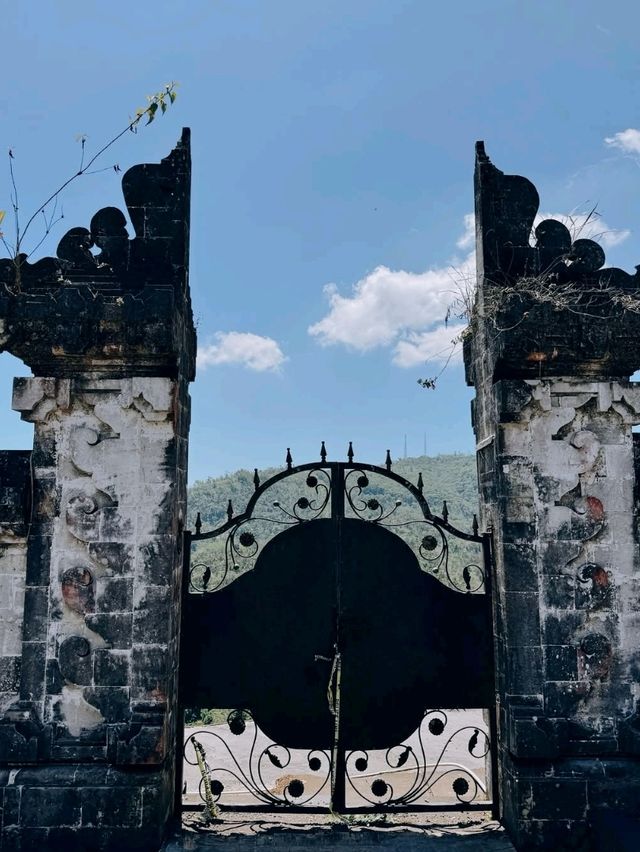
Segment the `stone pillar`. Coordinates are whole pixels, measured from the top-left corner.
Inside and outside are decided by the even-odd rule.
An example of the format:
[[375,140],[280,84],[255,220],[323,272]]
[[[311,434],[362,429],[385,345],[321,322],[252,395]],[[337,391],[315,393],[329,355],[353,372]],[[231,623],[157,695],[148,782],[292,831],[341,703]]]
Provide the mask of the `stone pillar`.
[[468,382],[477,388],[472,413],[477,442],[477,462],[484,524],[493,526],[495,559],[494,608],[499,722],[500,815],[518,849],[601,849],[625,834],[640,839],[640,720],[636,713],[640,694],[640,569],[634,509],[637,491],[632,426],[640,422],[640,386],[628,380],[640,364],[640,315],[640,276],[605,268],[602,248],[590,240],[573,238],[564,225],[547,219],[531,233],[539,203],[535,187],[523,177],[505,175],[492,165],[479,142],[476,166],[476,208],[478,291],[465,352]]
[[0,725],[0,783],[3,800],[2,849],[156,850],[160,845],[174,806],[177,716],[177,677],[189,411],[188,384],[194,373],[195,340],[188,285],[189,188],[190,176],[189,136],[186,130],[178,147],[160,164],[133,167],[123,178],[123,190],[136,237],[129,239],[122,212],[108,207],[94,215],[89,229],[74,228],[60,241],[57,258],[24,265],[17,284],[9,264],[0,269],[6,295],[0,297],[0,345],[31,365],[35,377],[15,379],[13,407],[35,427],[31,465],[33,498],[27,542],[19,695],[5,706]]
[[18,698],[22,649],[22,636],[27,549],[27,534],[30,509],[31,486],[30,479],[30,453],[21,451],[0,451],[0,715]]

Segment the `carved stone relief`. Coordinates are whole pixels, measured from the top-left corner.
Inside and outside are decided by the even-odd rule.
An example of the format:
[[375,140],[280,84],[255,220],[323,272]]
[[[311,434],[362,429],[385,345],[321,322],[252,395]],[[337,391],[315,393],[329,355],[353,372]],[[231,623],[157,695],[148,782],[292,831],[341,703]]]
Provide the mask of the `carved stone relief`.
[[[60,514],[53,522],[50,587],[51,613],[47,641],[49,698],[45,703],[43,720],[63,727],[75,737],[106,724],[120,724],[129,717],[131,654],[137,643],[152,641],[133,632],[136,611],[144,613],[149,593],[156,597],[163,586],[148,588],[141,580],[136,553],[157,552],[156,538],[162,540],[162,509],[173,487],[173,471],[167,467],[167,451],[174,439],[172,416],[174,385],[170,379],[135,379],[79,381],[29,379],[17,382],[13,405],[43,433],[53,433],[56,450],[54,468],[60,503]],[[122,671],[128,674],[123,684]]]
[[[526,444],[531,470],[520,483],[511,483],[512,499],[517,499],[518,488],[531,489],[537,521],[537,537],[542,553],[541,626],[546,665],[547,712],[556,716],[562,693],[575,718],[582,719],[586,731],[611,707],[611,674],[616,669],[618,711],[623,714],[633,711],[633,676],[627,667],[633,644],[625,627],[625,609],[619,599],[634,571],[634,542],[633,519],[627,508],[631,505],[634,480],[631,426],[640,420],[640,389],[616,383],[545,380],[528,381],[533,395],[519,417],[526,425]],[[620,684],[621,679],[629,684],[626,693]],[[513,478],[515,469],[511,464],[509,474]]]

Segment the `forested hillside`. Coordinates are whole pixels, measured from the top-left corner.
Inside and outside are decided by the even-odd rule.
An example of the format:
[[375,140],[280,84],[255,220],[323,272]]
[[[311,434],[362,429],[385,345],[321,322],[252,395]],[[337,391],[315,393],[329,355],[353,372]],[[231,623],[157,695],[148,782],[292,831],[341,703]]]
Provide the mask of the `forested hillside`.
[[[394,461],[392,470],[415,484],[421,471],[424,482],[424,493],[434,513],[439,514],[443,501],[447,501],[451,520],[464,528],[470,528],[472,516],[477,510],[477,494],[475,460],[474,456],[465,454],[411,457]],[[214,527],[226,520],[227,503],[231,500],[236,514],[241,513],[254,491],[253,478],[255,472],[242,469],[224,476],[197,481],[188,491],[188,525],[192,530],[196,515],[200,511],[204,530]],[[262,483],[283,468],[269,468],[258,472]],[[292,483],[291,496],[299,489],[293,487],[293,480],[288,480]]]
[[[475,465],[475,458],[470,455],[457,454],[432,457],[423,456],[398,460],[393,465],[392,470],[415,484],[422,472],[425,496],[434,515],[441,515],[443,502],[447,502],[449,522],[465,532],[471,532],[474,513],[478,511]],[[318,488],[308,488],[306,472],[285,479],[273,486],[259,501],[252,520],[241,528],[252,535],[260,546],[296,519],[291,516],[308,517],[315,507],[321,505],[325,494],[322,475],[317,475]],[[381,476],[370,475],[367,487],[360,494],[357,485],[351,493],[356,504],[364,509],[362,517],[373,520],[381,513],[391,513],[387,522],[414,550],[418,549],[424,536],[434,531],[424,523],[417,503],[402,486]],[[189,489],[188,516],[189,527],[193,530],[197,512],[201,517],[203,531],[211,530],[224,523],[229,499],[236,515],[242,513],[254,490],[254,471],[241,470],[231,474],[197,482]],[[203,541],[194,548],[192,565],[200,561],[209,565],[212,570],[211,586],[228,582],[240,573],[253,567],[259,551],[255,545],[248,548],[225,549],[227,534],[219,538]],[[445,574],[446,566],[459,583],[465,564],[480,562],[479,547],[447,535],[448,567],[442,563],[440,541],[432,553],[423,554],[422,568]],[[258,472],[262,483],[279,471],[274,468]],[[297,501],[304,497],[311,503],[306,511],[298,510]],[[364,505],[371,500],[382,508],[372,511]],[[347,486],[355,486],[357,476],[353,475]],[[328,505],[320,516],[328,515]]]

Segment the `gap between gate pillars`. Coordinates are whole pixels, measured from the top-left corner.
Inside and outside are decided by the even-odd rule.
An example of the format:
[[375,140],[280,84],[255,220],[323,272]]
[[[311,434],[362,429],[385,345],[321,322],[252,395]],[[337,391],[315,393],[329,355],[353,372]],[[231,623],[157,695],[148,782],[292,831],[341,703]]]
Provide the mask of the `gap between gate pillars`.
[[[257,803],[235,808],[254,810],[288,807],[294,813],[314,810],[313,794],[299,803],[309,781],[292,776],[285,790],[274,792],[260,769],[263,758],[284,770],[294,749],[306,750],[311,772],[320,770],[319,753],[328,757],[329,810],[337,813],[376,810],[445,810],[487,807],[483,801],[474,801],[480,786],[465,800],[475,776],[451,777],[455,801],[432,805],[428,792],[440,778],[437,772],[444,750],[429,773],[419,774],[429,758],[422,739],[408,747],[405,740],[419,730],[429,712],[443,713],[429,733],[436,737],[445,732],[448,708],[486,708],[485,752],[475,755],[479,730],[469,738],[468,749],[472,758],[492,760],[484,769],[494,812],[497,807],[496,721],[491,604],[491,533],[479,535],[475,515],[469,533],[451,526],[446,502],[439,517],[433,514],[424,495],[422,474],[415,486],[392,470],[388,453],[385,468],[354,462],[351,445],[348,462],[327,462],[325,450],[320,461],[294,467],[288,450],[285,468],[262,484],[256,471],[253,496],[239,513],[228,503],[226,522],[204,533],[199,515],[195,522],[196,533],[185,535],[184,611],[182,644],[181,707],[230,707],[229,730],[240,736],[247,730],[241,716],[246,713],[271,741],[266,749],[252,740],[245,769],[237,763],[233,750],[216,734],[219,745],[237,764],[241,782]],[[411,752],[417,774],[407,792],[392,793],[381,777],[363,794],[354,788],[354,778],[366,770],[371,752],[384,751],[390,771],[404,766]],[[393,481],[411,494],[407,517],[395,515],[403,500],[379,501],[377,488],[367,495],[372,476]],[[212,562],[188,564],[191,542],[220,541],[224,555]],[[291,506],[269,498],[268,491],[284,479],[304,474],[306,479],[294,488]],[[450,563],[449,539],[477,545],[482,553]],[[420,523],[417,541],[406,542],[398,530]],[[224,795],[223,768],[211,770],[218,796]],[[396,764],[388,757],[395,746],[405,745],[404,758]],[[447,729],[445,748],[466,727]],[[294,710],[302,693],[310,711],[305,715]],[[347,783],[361,800],[347,807]],[[309,660],[322,664],[315,674],[309,671]],[[235,575],[244,558],[254,559]],[[347,760],[361,751],[351,770]],[[269,689],[254,686],[267,678]],[[374,654],[382,642],[387,653]],[[215,672],[209,663],[215,654]]]

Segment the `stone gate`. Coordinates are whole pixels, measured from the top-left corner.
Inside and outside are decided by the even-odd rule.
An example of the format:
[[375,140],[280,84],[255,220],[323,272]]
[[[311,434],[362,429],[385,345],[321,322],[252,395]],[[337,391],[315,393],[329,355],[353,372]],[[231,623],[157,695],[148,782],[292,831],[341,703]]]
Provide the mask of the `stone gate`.
[[[61,239],[56,257],[22,265],[19,278],[11,261],[0,261],[0,347],[24,360],[34,375],[14,382],[13,408],[35,426],[32,452],[0,452],[0,780],[2,849],[158,850],[175,810],[176,744],[180,711],[177,692],[190,384],[195,372],[195,340],[188,281],[190,162],[188,130],[163,162],[133,167],[123,178],[124,196],[135,234],[128,234],[123,212],[108,207],[95,214],[88,228],[73,228]],[[635,309],[640,279],[621,270],[607,269],[598,244],[575,238],[558,222],[541,222],[530,239],[539,201],[531,182],[496,170],[478,145],[476,171],[478,291],[465,354],[469,381],[477,388],[473,410],[483,522],[494,530],[494,632],[498,703],[499,793],[502,819],[518,849],[597,848],[598,832],[611,832],[640,814],[640,723],[635,714],[639,689],[640,575],[635,510],[638,492],[632,426],[640,421],[640,388],[628,380],[640,364],[640,315]]]
[[0,722],[3,849],[158,849],[173,809],[177,714],[177,670],[189,411],[188,383],[194,376],[195,340],[188,284],[190,173],[189,133],[185,131],[176,149],[158,165],[134,166],[123,177],[123,190],[135,236],[127,235],[123,213],[113,207],[98,211],[87,228],[73,228],[60,241],[57,258],[23,265],[19,288],[11,261],[0,266],[0,347],[23,359],[35,375],[14,381],[13,407],[35,427],[32,453],[3,453],[0,464],[1,669],[2,716]]
[[640,814],[640,719],[635,715],[640,694],[640,571],[636,514],[638,495],[637,442],[631,428],[640,421],[640,386],[629,379],[640,366],[640,266],[635,275],[604,266],[605,255],[598,243],[573,234],[558,220],[536,221],[539,199],[535,186],[524,177],[505,175],[493,165],[478,142],[475,179],[478,286],[470,334],[465,343],[466,380],[477,389],[471,413],[477,442],[477,466],[483,522],[493,528],[495,565],[494,632],[497,674],[501,816],[517,848],[572,849],[609,848],[618,832],[635,833],[637,847],[640,835],[626,817]]

